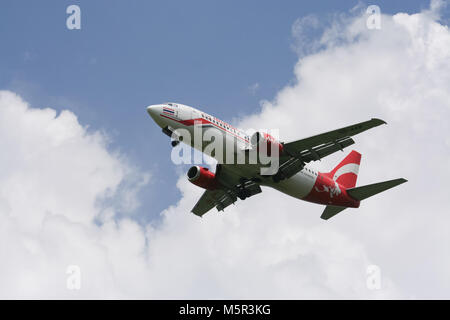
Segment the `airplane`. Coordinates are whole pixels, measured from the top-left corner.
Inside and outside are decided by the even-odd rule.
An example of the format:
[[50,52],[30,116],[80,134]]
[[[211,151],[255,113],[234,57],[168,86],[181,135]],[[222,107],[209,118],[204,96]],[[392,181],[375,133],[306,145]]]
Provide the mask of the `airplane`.
[[177,133],[181,128],[194,135],[194,129],[212,130],[223,139],[224,145],[231,142],[235,148],[233,152],[246,156],[250,150],[260,149],[269,154],[267,147],[275,148],[279,151],[278,156],[279,166],[277,171],[269,175],[261,174],[262,163],[251,164],[247,163],[217,163],[215,173],[204,167],[197,165],[192,166],[187,173],[188,181],[206,190],[192,209],[192,213],[200,217],[215,207],[218,211],[222,211],[239,199],[243,200],[262,192],[261,186],[270,187],[295,198],[326,206],[320,218],[327,220],[348,208],[358,208],[361,201],[406,182],[406,179],[402,178],[356,187],[357,176],[362,155],[353,149],[335,168],[328,172],[318,172],[310,164],[355,143],[352,136],[386,123],[385,121],[376,118],[331,131],[287,143],[280,142],[266,132],[256,132],[249,136],[243,131],[207,113],[183,104],[169,102],[147,106],[147,112],[165,134],[172,138],[171,143],[173,147],[182,142],[212,157],[216,157],[215,153],[207,151],[206,142],[194,143],[193,139],[186,141]]

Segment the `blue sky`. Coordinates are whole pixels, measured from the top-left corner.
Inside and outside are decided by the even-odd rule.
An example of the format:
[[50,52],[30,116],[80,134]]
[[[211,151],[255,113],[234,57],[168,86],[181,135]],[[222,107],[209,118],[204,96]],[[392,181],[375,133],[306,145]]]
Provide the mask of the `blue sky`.
[[[69,109],[79,117],[79,121],[93,130],[104,130],[113,140],[110,148],[119,150],[144,171],[152,171],[152,181],[141,193],[143,206],[139,211],[141,218],[150,219],[180,198],[175,184],[178,174],[176,166],[171,163],[169,141],[145,113],[145,106],[165,101],[174,101],[198,107],[227,121],[258,111],[260,99],[270,99],[293,78],[292,70],[298,58],[292,47],[291,27],[297,18],[311,14],[325,17],[336,12],[347,12],[356,5],[356,1],[180,1],[3,1],[0,16],[0,35],[2,42],[0,65],[0,88],[17,92],[35,107],[50,107],[58,110]],[[428,7],[428,1],[378,1],[369,3],[379,5],[383,13],[416,12]],[[66,7],[71,4],[80,5],[82,15],[82,29],[71,31],[66,28]],[[248,89],[256,82],[259,86],[255,93]]]

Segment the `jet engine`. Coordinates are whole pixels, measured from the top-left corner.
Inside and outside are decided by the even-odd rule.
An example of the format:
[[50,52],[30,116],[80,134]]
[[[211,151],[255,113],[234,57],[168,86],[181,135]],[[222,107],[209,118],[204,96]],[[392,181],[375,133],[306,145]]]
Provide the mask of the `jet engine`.
[[209,190],[213,190],[217,188],[217,181],[215,177],[215,174],[208,169],[200,166],[193,166],[188,170],[187,174],[189,181],[194,184],[202,188]]
[[274,137],[267,133],[263,132],[256,132],[251,136],[250,141],[252,147],[256,147],[259,152],[263,152],[268,156],[270,157],[272,152],[272,148],[276,148],[273,150],[278,150],[278,155],[276,156],[279,156],[283,154],[283,144],[276,140]]

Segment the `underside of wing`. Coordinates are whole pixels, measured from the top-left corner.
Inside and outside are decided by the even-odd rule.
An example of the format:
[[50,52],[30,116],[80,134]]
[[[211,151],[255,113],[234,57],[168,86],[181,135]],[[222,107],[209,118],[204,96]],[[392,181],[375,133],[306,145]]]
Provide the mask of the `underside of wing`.
[[216,190],[206,190],[202,196],[192,210],[193,213],[199,216],[203,216],[207,212],[215,207],[220,211],[226,207],[232,204],[237,200],[237,196],[230,192],[226,190],[222,189],[218,189]]
[[380,119],[373,118],[370,120],[338,129],[313,136],[284,144],[284,146],[288,151],[295,154],[300,152],[321,146],[325,144],[334,144],[338,146],[341,142],[346,140],[352,136],[358,134],[367,130],[386,123],[386,122]]
[[203,215],[215,207],[218,211],[222,211],[230,205],[235,203],[238,198],[242,200],[262,192],[260,185],[256,182],[239,175],[231,170],[231,166],[221,165],[217,165],[215,174],[219,187],[213,190],[206,190],[192,210],[193,213],[199,216]]
[[275,179],[285,179],[290,177],[302,170],[305,164],[311,161],[319,160],[333,153],[343,149],[355,143],[351,136],[355,135],[382,124],[387,124],[383,120],[374,118],[371,120],[359,123],[303,139],[282,144],[286,154],[282,158],[280,162],[280,167]]

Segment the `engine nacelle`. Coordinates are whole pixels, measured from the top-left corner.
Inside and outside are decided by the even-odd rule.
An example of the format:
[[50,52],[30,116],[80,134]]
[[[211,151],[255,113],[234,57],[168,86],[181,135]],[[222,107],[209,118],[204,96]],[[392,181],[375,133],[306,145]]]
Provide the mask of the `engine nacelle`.
[[187,174],[189,181],[194,184],[200,187],[208,190],[212,190],[216,189],[218,184],[216,178],[215,179],[215,174],[208,169],[200,166],[193,166],[188,170]]
[[258,151],[262,151],[262,152],[266,153],[266,155],[270,157],[272,153],[272,148],[276,148],[273,150],[278,150],[278,156],[282,155],[283,153],[283,145],[272,136],[270,134],[263,132],[256,132],[251,136],[250,141],[252,147],[256,147]]

